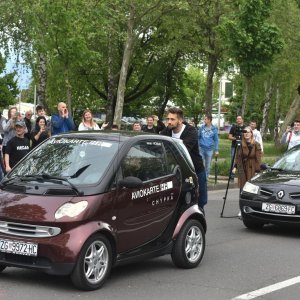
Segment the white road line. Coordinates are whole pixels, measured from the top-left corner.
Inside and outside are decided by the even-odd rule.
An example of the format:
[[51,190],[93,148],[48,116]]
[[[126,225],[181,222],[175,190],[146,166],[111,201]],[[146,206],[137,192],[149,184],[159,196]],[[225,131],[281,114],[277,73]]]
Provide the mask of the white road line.
[[246,300],[253,299],[278,290],[281,289],[282,289],[295,284],[300,283],[300,276],[299,276],[292,278],[263,288],[244,294],[236,297],[231,300]]

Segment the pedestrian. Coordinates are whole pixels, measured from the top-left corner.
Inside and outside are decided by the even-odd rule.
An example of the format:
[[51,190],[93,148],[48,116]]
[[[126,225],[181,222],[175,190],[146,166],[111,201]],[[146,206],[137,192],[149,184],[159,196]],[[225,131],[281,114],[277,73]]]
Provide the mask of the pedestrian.
[[25,112],[24,122],[25,122],[27,128],[27,132],[24,134],[26,138],[28,138],[30,140],[32,128],[32,121],[31,119],[33,114],[31,110],[29,110]]
[[135,121],[132,126],[133,130],[133,131],[137,132],[141,132],[142,130],[142,128],[140,122],[136,121]]
[[202,158],[199,152],[198,139],[198,134],[196,128],[190,125],[184,121],[183,111],[179,108],[175,107],[168,108],[167,117],[167,127],[162,130],[160,134],[169,136],[174,138],[181,139],[186,147],[190,155],[193,162],[196,173],[198,178],[199,190],[199,195],[198,204],[200,208],[204,209],[204,207],[207,203],[207,181],[205,169],[203,163]]
[[70,115],[67,106],[64,102],[61,102],[57,104],[58,113],[53,115],[51,119],[52,131],[52,135],[54,135],[71,131],[75,129],[75,124],[72,117]]
[[[244,125],[244,121],[242,116],[238,115],[236,118],[236,124],[233,124],[230,130],[228,137],[228,139],[232,141],[231,146],[231,165],[232,167],[235,157],[236,147],[239,146],[240,146],[243,135],[243,130],[246,126]],[[234,175],[232,172],[232,170],[230,170],[230,181],[233,182],[234,180]]]
[[46,121],[46,126],[49,132],[51,133],[51,121],[47,118],[46,113],[46,112],[43,105],[40,104],[36,106],[36,116],[39,117],[45,117],[47,122]]
[[29,141],[24,135],[27,128],[25,122],[23,121],[17,121],[15,124],[15,136],[8,141],[6,148],[4,157],[5,159],[5,166],[6,172],[10,172],[13,167],[30,151],[30,143]]
[[8,111],[8,119],[3,121],[2,124],[4,135],[2,143],[2,152],[4,156],[5,152],[6,146],[9,140],[15,136],[15,125],[17,118],[17,108],[15,107],[10,107]]
[[6,122],[6,118],[3,116],[1,110],[0,113],[0,134],[3,139],[4,135],[3,126],[2,124],[5,120]]
[[99,125],[93,120],[93,116],[91,110],[87,109],[85,110],[84,111],[82,117],[82,121],[79,126],[78,129],[78,131],[98,130],[102,130],[108,126],[108,123],[103,123],[100,129]]
[[142,127],[142,131],[145,132],[154,133],[158,133],[157,130],[157,129],[154,125],[154,117],[152,116],[148,116],[147,119],[147,125],[143,125]]
[[51,132],[50,131],[47,127],[47,121],[45,117],[43,116],[39,116],[36,120],[35,126],[32,132],[31,131],[32,148],[34,148],[49,137],[51,136]]
[[237,170],[238,184],[239,188],[242,189],[245,183],[253,177],[256,173],[260,172],[261,160],[261,145],[256,141],[255,141],[253,133],[251,127],[245,127],[243,131],[243,137],[241,142],[241,146],[237,148],[237,152],[235,158],[235,162],[233,172],[235,174]]
[[296,119],[293,123],[293,130],[292,128],[288,126],[280,141],[281,144],[287,144],[288,146],[288,150],[297,145],[300,144],[300,120],[298,119]]
[[256,128],[257,126],[257,124],[255,120],[252,120],[249,125],[252,130],[254,138],[258,143],[260,143],[261,147],[262,155],[263,153],[263,142],[262,137],[260,131]]
[[215,157],[218,157],[219,153],[218,150],[219,146],[218,129],[213,125],[212,124],[212,116],[208,114],[206,114],[204,118],[204,124],[200,126],[198,133],[199,144],[200,154],[203,160],[205,166],[207,179],[209,175],[212,157],[214,152]]

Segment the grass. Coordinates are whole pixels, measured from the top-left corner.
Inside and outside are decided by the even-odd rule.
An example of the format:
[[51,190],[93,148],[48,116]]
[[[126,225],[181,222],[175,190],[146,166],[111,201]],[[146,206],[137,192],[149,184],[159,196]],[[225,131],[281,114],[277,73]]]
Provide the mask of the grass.
[[[227,139],[227,137],[222,136],[219,140],[219,155],[217,163],[217,171],[218,175],[227,176],[229,175],[229,171],[231,164],[231,141]],[[275,147],[274,142],[270,141],[265,141],[263,145],[264,147],[264,154],[262,158],[262,163],[265,163],[271,165],[286,151],[286,147]],[[215,159],[212,160],[211,170],[210,174],[214,176],[215,170]]]

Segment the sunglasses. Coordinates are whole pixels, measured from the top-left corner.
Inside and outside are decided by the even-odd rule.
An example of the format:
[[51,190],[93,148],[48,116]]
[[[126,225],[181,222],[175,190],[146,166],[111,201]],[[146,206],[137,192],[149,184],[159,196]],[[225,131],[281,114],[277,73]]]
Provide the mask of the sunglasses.
[[251,133],[251,131],[245,130],[243,130],[243,133]]

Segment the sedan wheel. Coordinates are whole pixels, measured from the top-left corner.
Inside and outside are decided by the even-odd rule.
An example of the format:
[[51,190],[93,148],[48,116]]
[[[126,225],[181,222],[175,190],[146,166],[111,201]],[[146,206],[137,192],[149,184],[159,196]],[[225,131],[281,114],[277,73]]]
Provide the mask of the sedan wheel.
[[199,264],[202,259],[204,253],[205,247],[205,236],[203,228],[200,222],[192,219],[187,221],[181,230],[176,240],[171,254],[173,262],[177,267],[186,268],[194,268]]
[[6,265],[4,265],[0,264],[0,272],[2,272],[6,267]]
[[85,244],[82,249],[74,270],[71,276],[72,281],[75,286],[80,289],[85,290],[94,290],[100,288],[103,284],[109,275],[112,265],[112,253],[111,246],[109,242],[105,236],[100,234],[90,237]]

